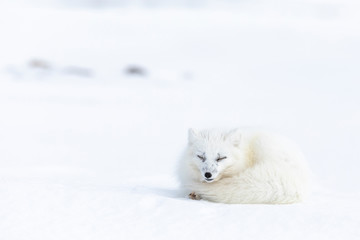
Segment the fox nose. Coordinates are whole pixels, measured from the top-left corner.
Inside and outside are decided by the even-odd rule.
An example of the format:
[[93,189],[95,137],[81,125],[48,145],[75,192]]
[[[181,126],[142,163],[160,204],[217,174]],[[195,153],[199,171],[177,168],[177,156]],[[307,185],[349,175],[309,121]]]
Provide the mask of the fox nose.
[[203,175],[207,178],[211,178],[212,176],[213,175],[209,172],[207,172]]

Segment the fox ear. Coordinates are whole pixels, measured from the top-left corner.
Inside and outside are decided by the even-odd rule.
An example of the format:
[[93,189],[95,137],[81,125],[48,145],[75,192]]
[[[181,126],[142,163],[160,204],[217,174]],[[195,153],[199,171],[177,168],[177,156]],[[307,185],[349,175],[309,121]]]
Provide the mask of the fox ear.
[[228,138],[232,143],[235,147],[239,147],[241,142],[241,137],[242,137],[241,133],[239,129],[235,129],[231,130],[228,134]]
[[188,141],[190,144],[194,142],[198,137],[197,131],[191,128],[189,128],[188,131]]

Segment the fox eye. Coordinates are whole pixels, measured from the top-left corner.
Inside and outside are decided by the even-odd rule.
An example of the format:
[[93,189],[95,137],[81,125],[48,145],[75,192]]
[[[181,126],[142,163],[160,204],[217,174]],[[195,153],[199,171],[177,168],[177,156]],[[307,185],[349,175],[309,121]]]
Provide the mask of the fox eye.
[[227,158],[226,156],[220,157],[220,154],[218,154],[218,158],[215,160],[218,161],[218,162]]
[[207,160],[206,159],[204,155],[197,155],[197,157],[203,161]]

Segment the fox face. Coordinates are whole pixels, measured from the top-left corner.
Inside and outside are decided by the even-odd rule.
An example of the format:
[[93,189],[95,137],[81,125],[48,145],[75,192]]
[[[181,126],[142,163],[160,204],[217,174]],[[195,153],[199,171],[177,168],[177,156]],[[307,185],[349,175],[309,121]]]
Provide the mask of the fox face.
[[198,176],[200,180],[209,183],[220,180],[228,168],[232,166],[236,158],[235,154],[239,149],[241,134],[236,130],[227,132],[223,132],[212,130],[197,131],[193,129],[189,129],[188,134],[188,146],[190,150],[190,160],[193,166],[195,166],[198,170]]

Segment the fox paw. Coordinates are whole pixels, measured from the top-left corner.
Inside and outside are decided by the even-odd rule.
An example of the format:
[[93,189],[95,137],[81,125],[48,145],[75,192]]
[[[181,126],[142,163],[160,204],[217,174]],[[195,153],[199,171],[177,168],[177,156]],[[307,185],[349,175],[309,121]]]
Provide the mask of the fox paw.
[[189,198],[193,200],[200,200],[201,199],[199,195],[198,195],[194,192],[193,192],[189,194]]

